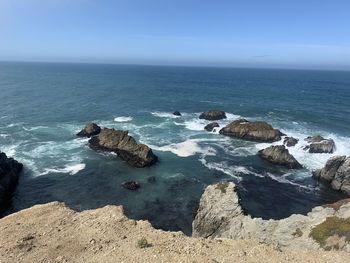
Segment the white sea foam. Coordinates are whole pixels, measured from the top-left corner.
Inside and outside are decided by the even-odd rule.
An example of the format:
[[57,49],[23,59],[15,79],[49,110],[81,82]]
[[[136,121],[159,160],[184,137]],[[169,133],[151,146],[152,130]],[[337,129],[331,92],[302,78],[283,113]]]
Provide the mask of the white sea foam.
[[204,140],[198,139],[189,139],[185,141],[180,143],[175,143],[163,146],[151,146],[152,149],[160,151],[169,151],[179,156],[180,157],[188,157],[196,154],[209,155],[215,155],[216,153],[215,149],[211,147],[205,146],[201,146],[200,147],[199,142]]
[[43,173],[39,174],[41,175],[45,175],[51,173],[68,173],[71,175],[73,175],[84,169],[85,169],[86,165],[83,163],[79,163],[77,164],[71,164],[67,165],[63,168],[46,168]]
[[114,121],[117,122],[129,122],[133,120],[133,118],[129,116],[122,116],[114,118]]
[[272,179],[280,183],[289,184],[303,189],[310,190],[315,190],[315,187],[299,184],[288,179],[287,178],[290,174],[287,173],[287,174],[281,176],[277,176],[271,173],[266,173],[266,175],[270,177]]
[[[178,118],[181,116],[177,116],[172,113],[166,112],[161,112],[157,111],[155,112],[151,112],[152,115],[157,117],[164,118]],[[183,112],[182,115],[184,115]]]

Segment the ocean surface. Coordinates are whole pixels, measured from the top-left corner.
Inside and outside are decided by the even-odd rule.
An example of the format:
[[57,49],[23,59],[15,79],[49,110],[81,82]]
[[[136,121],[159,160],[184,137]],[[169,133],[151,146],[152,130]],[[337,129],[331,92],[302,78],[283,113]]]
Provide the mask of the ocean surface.
[[[314,206],[335,201],[344,196],[311,178],[311,171],[324,165],[330,154],[311,154],[304,151],[305,137],[318,134],[334,140],[338,149],[333,155],[350,155],[350,72],[251,69],[135,66],[79,64],[19,63],[0,63],[0,150],[22,162],[25,167],[8,213],[49,201],[62,201],[75,210],[82,210],[96,208],[111,204],[123,205],[128,216],[135,219],[148,219],[155,227],[170,230],[180,230],[190,235],[194,212],[206,185],[221,181],[233,181],[238,185],[244,209],[254,217],[281,219],[295,213],[307,214]],[[198,118],[200,112],[217,108],[227,112],[228,119],[218,122],[222,126],[240,117],[250,120],[265,120],[286,134],[300,139],[299,143],[289,150],[306,169],[290,170],[270,165],[256,156],[258,150],[271,144],[249,142],[222,136],[217,132],[209,133],[202,129],[209,122]],[[112,154],[96,152],[88,148],[87,139],[76,138],[75,134],[89,121],[93,121],[101,126],[126,130],[140,142],[148,144],[159,158],[159,163],[149,168],[132,168]],[[120,186],[126,180],[137,180],[142,186],[138,191],[129,191]],[[171,114],[175,109],[182,113],[183,117],[176,117]],[[152,176],[156,178],[155,182],[148,182]]]

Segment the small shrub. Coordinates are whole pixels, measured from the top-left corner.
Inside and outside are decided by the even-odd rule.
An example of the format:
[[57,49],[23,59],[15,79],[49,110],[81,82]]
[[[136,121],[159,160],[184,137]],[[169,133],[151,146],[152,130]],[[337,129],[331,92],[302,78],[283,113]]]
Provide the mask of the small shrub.
[[221,191],[222,193],[226,193],[226,188],[228,187],[228,183],[226,182],[221,182],[216,185],[216,189],[222,190]]
[[153,246],[149,243],[148,242],[146,238],[144,237],[142,237],[139,241],[138,239],[137,246],[139,248],[145,248]]
[[294,231],[293,236],[297,237],[301,237],[303,234],[303,232],[299,229],[301,228],[297,228],[295,232]]

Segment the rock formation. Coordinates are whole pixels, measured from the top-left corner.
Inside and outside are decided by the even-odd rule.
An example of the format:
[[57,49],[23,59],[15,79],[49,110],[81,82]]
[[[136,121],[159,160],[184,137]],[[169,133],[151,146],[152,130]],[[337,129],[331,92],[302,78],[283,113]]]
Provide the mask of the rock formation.
[[207,131],[210,132],[214,130],[214,128],[220,127],[218,123],[217,122],[213,122],[208,124],[203,128]]
[[284,145],[279,145],[277,146],[271,146],[265,149],[259,151],[258,154],[261,158],[266,160],[274,164],[288,167],[293,169],[298,168],[302,168],[302,165],[289,153],[288,149],[286,149]]
[[173,115],[178,116],[182,116],[182,115],[179,111],[175,111],[174,113],[173,111]]
[[212,110],[210,111],[204,112],[200,114],[199,118],[201,119],[212,120],[218,120],[225,119],[226,117],[226,115],[224,111]]
[[101,130],[101,129],[97,124],[93,123],[89,122],[91,123],[87,123],[83,129],[78,133],[77,132],[77,136],[82,137],[91,137],[99,134]]
[[[257,240],[264,243],[271,244],[276,244],[281,247],[289,247],[305,249],[337,249],[350,252],[350,240],[349,236],[350,232],[350,203],[346,202],[331,206],[316,207],[306,215],[294,214],[287,218],[279,220],[264,220],[260,218],[254,218],[245,214],[240,204],[238,195],[234,183],[221,183],[208,186],[201,198],[198,211],[195,219],[193,223],[193,236],[209,238],[250,239]],[[332,222],[341,222],[338,224],[332,224]]]
[[304,140],[306,141],[310,144],[308,146],[303,149],[305,150],[309,150],[310,153],[333,153],[335,150],[335,142],[331,139],[326,139],[319,135],[311,137],[308,137]]
[[140,184],[138,182],[134,181],[129,181],[122,183],[122,186],[127,189],[130,190],[136,190],[140,188]]
[[0,211],[5,210],[8,205],[11,199],[12,194],[14,191],[17,185],[19,177],[19,173],[23,170],[23,165],[12,158],[7,157],[5,153],[1,152],[0,153]]
[[283,144],[287,146],[287,147],[291,147],[296,145],[297,144],[299,140],[293,137],[285,137],[283,141]]
[[150,166],[157,162],[157,156],[153,154],[152,149],[146,145],[137,143],[134,138],[128,135],[128,131],[123,131],[112,129],[107,128],[103,128],[97,136],[93,136],[89,141],[89,145],[92,149],[96,150],[100,150],[114,152],[122,159],[131,165],[137,167],[143,167]]
[[243,139],[248,140],[263,142],[272,142],[281,140],[282,133],[278,130],[273,128],[272,126],[265,122],[261,121],[251,122],[244,119],[238,119],[227,125],[227,126],[220,130],[220,134],[222,134],[227,136],[239,138]]
[[326,164],[324,168],[314,171],[313,175],[317,178],[330,182],[333,189],[339,190],[344,192],[350,195],[350,157],[342,156],[334,156],[329,159]]

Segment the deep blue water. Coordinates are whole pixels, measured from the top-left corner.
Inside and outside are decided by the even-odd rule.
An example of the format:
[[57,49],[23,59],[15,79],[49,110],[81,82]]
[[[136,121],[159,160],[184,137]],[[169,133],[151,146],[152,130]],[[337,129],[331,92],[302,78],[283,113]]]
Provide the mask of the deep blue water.
[[[233,181],[238,184],[244,208],[253,216],[267,218],[284,218],[293,213],[308,213],[314,206],[339,200],[343,196],[310,178],[312,170],[323,166],[331,154],[309,154],[302,150],[305,136],[318,134],[335,139],[337,149],[336,154],[350,155],[350,72],[249,69],[171,67],[73,64],[17,63],[0,63],[0,150],[24,163],[25,169],[22,175],[9,213],[37,204],[56,200],[66,202],[70,207],[79,210],[101,207],[107,204],[122,204],[130,217],[137,219],[149,219],[155,227],[190,233],[192,214],[206,185],[220,181]],[[255,120],[265,120],[289,135],[299,138],[301,142],[289,150],[306,168],[299,171],[288,170],[270,165],[255,156],[258,150],[269,145],[228,138],[215,133],[208,133],[202,129],[208,122],[198,119],[199,113],[210,109],[222,109],[228,113],[228,120],[219,122],[222,126],[239,117]],[[76,138],[75,133],[81,129],[87,121],[94,121],[102,126],[126,129],[139,141],[151,146],[160,159],[158,165],[142,169],[132,168],[111,154],[103,154],[90,150],[85,139]],[[125,180],[138,180],[142,187],[136,192],[129,191],[119,186]],[[176,118],[170,113],[176,110],[182,112],[184,117]],[[155,184],[147,181],[152,175],[156,178]]]

